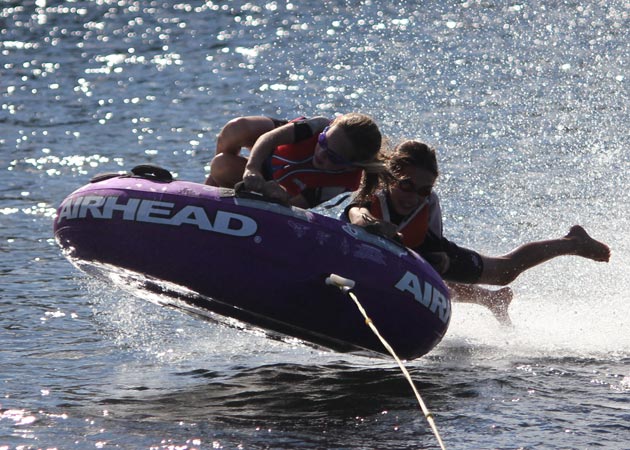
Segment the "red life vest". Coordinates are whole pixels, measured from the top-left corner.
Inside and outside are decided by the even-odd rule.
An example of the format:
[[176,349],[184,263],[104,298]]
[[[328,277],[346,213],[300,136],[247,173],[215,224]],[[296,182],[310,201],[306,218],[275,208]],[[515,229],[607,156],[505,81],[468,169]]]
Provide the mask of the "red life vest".
[[[429,208],[427,199],[421,204],[400,224],[396,224],[398,232],[402,234],[404,245],[412,249],[417,247],[423,243],[429,227]],[[391,216],[389,211],[386,194],[381,191],[372,197],[369,208],[370,212],[375,218],[391,222]]]
[[284,187],[290,195],[294,196],[309,188],[330,187],[341,187],[346,191],[353,191],[358,189],[362,174],[362,169],[356,167],[349,170],[339,170],[333,171],[316,168],[312,163],[314,152],[317,144],[318,136],[317,134],[312,137],[293,144],[278,146],[271,158],[271,167],[274,180]]

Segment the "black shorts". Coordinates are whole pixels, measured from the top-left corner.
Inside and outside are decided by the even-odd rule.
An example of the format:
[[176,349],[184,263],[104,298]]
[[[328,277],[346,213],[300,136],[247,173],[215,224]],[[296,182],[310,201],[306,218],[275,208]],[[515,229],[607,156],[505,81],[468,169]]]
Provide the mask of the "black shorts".
[[449,266],[446,272],[442,274],[443,280],[468,284],[474,284],[478,282],[483,272],[483,261],[481,257],[477,252],[461,247],[449,242],[448,248],[446,252],[449,258]]
[[427,261],[431,264],[431,253],[446,253],[449,259],[449,266],[446,272],[440,274],[444,280],[468,284],[474,284],[478,282],[483,272],[483,261],[480,255],[476,252],[459,246],[443,237],[439,237],[434,234],[429,232],[424,242],[420,247],[416,249],[421,256],[426,256]]

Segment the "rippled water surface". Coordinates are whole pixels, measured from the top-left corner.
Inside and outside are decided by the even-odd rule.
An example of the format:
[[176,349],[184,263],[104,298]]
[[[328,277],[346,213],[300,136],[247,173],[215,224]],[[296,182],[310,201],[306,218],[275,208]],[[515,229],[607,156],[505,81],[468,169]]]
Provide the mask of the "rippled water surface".
[[513,329],[501,329],[484,309],[456,303],[448,335],[434,352],[407,365],[435,419],[448,449],[630,449],[630,276],[628,96],[630,6],[623,0],[600,2],[291,2],[51,1],[0,1],[0,276],[0,448],[438,448],[406,381],[394,363],[321,351],[219,326],[158,307],[80,273],[63,258],[52,237],[52,219],[59,201],[98,172],[127,170],[147,161],[166,167],[185,180],[202,181],[207,173],[216,135],[227,119],[248,113],[285,117],[359,111],[373,115],[392,142],[411,137],[426,140],[437,147],[441,169],[438,187],[444,209],[446,234],[454,241],[489,254],[503,254],[523,242],[562,236],[577,222],[614,249],[609,265],[566,256],[529,271],[514,282]]

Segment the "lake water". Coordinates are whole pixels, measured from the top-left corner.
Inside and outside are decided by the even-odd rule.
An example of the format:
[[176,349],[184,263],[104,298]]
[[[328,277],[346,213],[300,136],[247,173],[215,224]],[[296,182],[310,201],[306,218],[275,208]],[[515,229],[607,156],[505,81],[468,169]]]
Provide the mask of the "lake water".
[[207,174],[216,134],[227,120],[240,115],[261,114],[286,118],[360,111],[372,115],[393,143],[406,137],[425,140],[438,148],[441,171],[437,189],[442,199],[446,233],[452,240],[487,254],[502,254],[524,242],[562,236],[577,222],[613,248],[610,264],[564,256],[526,273],[514,282],[513,329],[500,328],[487,311],[472,305],[455,304],[450,329],[442,343],[430,355],[407,364],[449,449],[630,449],[630,153],[627,148],[629,121],[630,4],[623,0],[592,2],[392,2],[388,1],[214,2],[105,0],[61,2],[0,2],[0,358],[0,448],[125,448],[180,449],[233,448],[438,448],[410,389],[394,363],[315,350],[215,325],[154,306],[78,272],[63,258],[52,236],[52,219],[61,199],[98,172],[128,170],[139,163],[155,163],[171,170],[181,179],[202,181]]

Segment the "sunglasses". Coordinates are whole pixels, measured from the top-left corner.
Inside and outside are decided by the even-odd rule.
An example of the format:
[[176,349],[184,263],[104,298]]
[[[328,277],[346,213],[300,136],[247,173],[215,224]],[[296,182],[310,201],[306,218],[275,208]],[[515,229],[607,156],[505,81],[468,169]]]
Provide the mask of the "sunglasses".
[[408,178],[398,180],[397,187],[402,191],[408,193],[415,193],[423,197],[428,197],[431,193],[434,186],[426,186],[416,187],[412,180]]
[[326,133],[330,128],[328,125],[319,135],[318,139],[318,143],[323,150],[327,159],[332,163],[336,165],[347,166],[351,165],[354,163],[347,158],[331,149],[328,145]]

